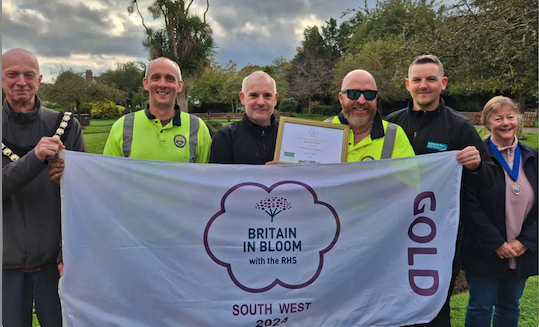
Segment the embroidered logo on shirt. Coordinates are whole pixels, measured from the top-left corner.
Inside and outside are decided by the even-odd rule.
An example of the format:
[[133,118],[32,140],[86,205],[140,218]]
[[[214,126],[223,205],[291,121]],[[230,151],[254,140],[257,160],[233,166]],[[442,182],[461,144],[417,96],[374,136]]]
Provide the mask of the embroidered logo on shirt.
[[186,144],[186,138],[182,135],[176,135],[174,138],[174,142],[177,147],[179,148],[183,148]]
[[376,160],[371,156],[366,156],[362,158],[361,161],[365,161]]
[[427,147],[429,149],[440,151],[446,151],[448,147],[448,145],[447,144],[432,142],[428,142]]

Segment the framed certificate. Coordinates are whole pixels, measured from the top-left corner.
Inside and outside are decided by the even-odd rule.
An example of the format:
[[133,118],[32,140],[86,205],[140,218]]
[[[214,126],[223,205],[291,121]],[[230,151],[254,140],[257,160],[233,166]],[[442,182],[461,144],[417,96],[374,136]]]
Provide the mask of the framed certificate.
[[284,162],[300,164],[313,164],[345,162],[347,156],[349,129],[348,125],[337,124],[301,119],[285,117],[280,118],[274,158],[274,160]]

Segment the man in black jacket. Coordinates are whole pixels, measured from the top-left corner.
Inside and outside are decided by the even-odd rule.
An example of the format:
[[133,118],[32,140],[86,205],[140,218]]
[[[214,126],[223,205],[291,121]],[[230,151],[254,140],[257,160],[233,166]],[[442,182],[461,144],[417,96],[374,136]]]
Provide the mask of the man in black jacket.
[[[430,55],[418,56],[409,67],[408,77],[405,81],[406,86],[412,97],[406,108],[397,111],[387,116],[387,120],[401,126],[409,138],[416,155],[435,153],[442,151],[460,150],[456,156],[456,160],[464,166],[462,182],[479,189],[489,189],[496,175],[491,167],[492,163],[480,138],[474,126],[463,116],[451,108],[446,106],[444,101],[440,96],[448,83],[448,78],[444,76],[442,63],[436,56]],[[447,300],[437,317],[429,323],[421,326],[434,326],[438,327],[451,326],[450,319],[449,299],[453,290],[455,279],[459,272],[458,248],[460,232],[457,238],[457,249],[453,265],[453,274]]]
[[63,269],[62,263],[58,264],[61,239],[60,200],[60,191],[59,186],[51,182],[48,175],[48,164],[64,146],[67,150],[87,151],[80,124],[68,113],[64,114],[43,107],[36,93],[41,81],[41,77],[37,58],[25,49],[11,49],[2,54],[2,87],[6,94],[2,114],[2,183],[3,213],[2,308],[3,327],[32,327],[32,309],[34,305],[41,327],[58,327],[62,326],[60,301],[58,295],[59,270]]
[[263,164],[273,160],[278,128],[278,124],[275,120],[273,113],[274,108],[277,103],[278,96],[274,79],[263,71],[255,71],[244,79],[242,85],[242,90],[239,95],[241,102],[245,108],[245,113],[242,120],[226,126],[219,130],[215,135],[212,142],[210,157],[210,163],[237,164]]

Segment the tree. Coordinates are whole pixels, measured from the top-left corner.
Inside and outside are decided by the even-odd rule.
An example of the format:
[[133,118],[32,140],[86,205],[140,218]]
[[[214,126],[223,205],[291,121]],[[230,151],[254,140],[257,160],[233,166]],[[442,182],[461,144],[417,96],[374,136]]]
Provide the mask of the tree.
[[[204,71],[202,75],[194,81],[193,87],[191,91],[191,96],[196,98],[205,103],[215,104],[220,103],[228,103],[227,99],[223,99],[222,93],[226,83],[229,79],[234,77],[236,73],[236,63],[230,61],[223,67],[216,63],[214,63]],[[233,111],[234,113],[234,106]]]
[[350,40],[350,46],[355,48],[356,52],[358,47],[368,42],[387,38],[400,36],[405,39],[426,33],[436,28],[446,8],[445,6],[441,6],[435,11],[435,0],[389,0],[385,1],[377,1],[374,9],[368,9],[366,1],[364,8],[348,10],[348,14],[356,13],[356,16],[351,19],[349,24],[354,26],[353,35]]
[[142,44],[148,49],[150,58],[166,57],[178,63],[182,71],[182,78],[187,80],[183,89],[178,95],[178,102],[183,112],[188,110],[187,100],[191,83],[187,81],[202,74],[214,50],[215,46],[210,26],[206,21],[206,15],[209,9],[209,0],[206,0],[206,9],[202,18],[189,12],[194,0],[157,0],[147,8],[155,19],[163,19],[163,28],[156,30],[147,26],[138,6],[137,0],[131,0],[131,4],[128,8],[128,14],[134,13],[135,9],[141,18],[146,31],[146,37]]
[[51,101],[72,105],[74,104],[78,115],[80,115],[81,109],[81,104],[91,101],[101,101],[108,100],[116,102],[123,101],[125,98],[125,93],[119,90],[104,84],[98,81],[94,82],[88,82],[82,75],[82,73],[75,73],[72,69],[68,69],[61,72],[55,80],[54,84],[48,86],[44,91],[45,97]]
[[263,71],[267,73],[275,80],[277,92],[279,95],[279,102],[278,104],[280,108],[281,101],[280,100],[285,99],[289,96],[289,84],[287,79],[288,69],[292,66],[287,60],[282,57],[273,60],[271,65],[267,65],[261,68]]
[[350,38],[345,51],[336,67],[332,87],[333,92],[338,90],[345,75],[350,71],[356,69],[364,69],[370,72],[375,78],[379,92],[378,103],[379,111],[382,107],[382,100],[390,102],[401,101],[409,98],[404,81],[407,76],[407,68],[413,58],[419,54],[432,53],[431,49],[440,37],[440,29],[446,8],[442,6],[435,10],[434,1],[420,0],[389,0],[377,2],[375,8],[369,9],[366,4],[364,8],[349,10],[348,14],[356,14],[353,18],[348,21],[350,28],[353,28],[353,34]]
[[[134,62],[128,62],[123,64],[119,64],[115,70],[109,69],[100,75],[97,80],[103,83],[121,90],[126,93],[126,99],[125,104],[129,106],[134,106],[135,104],[131,102],[134,95],[140,87],[144,76],[144,70]],[[139,102],[136,104],[140,104],[140,100]]]
[[242,90],[242,85],[243,79],[249,75],[253,72],[261,69],[261,67],[254,65],[248,64],[240,70],[236,72],[234,76],[228,79],[223,86],[220,96],[223,102],[230,103],[232,108],[232,112],[236,112],[239,106],[240,102],[239,94]]
[[334,76],[332,86],[333,93],[339,92],[343,78],[349,72],[356,69],[363,69],[371,73],[375,79],[379,93],[378,94],[378,108],[381,112],[383,101],[391,102],[404,100],[410,97],[406,89],[404,81],[407,74],[407,54],[402,52],[404,47],[400,39],[394,37],[385,39],[367,42],[358,54],[344,56],[338,63],[334,71]]
[[288,79],[290,86],[290,93],[299,99],[308,98],[308,112],[310,117],[312,113],[312,108],[311,104],[313,96],[328,95],[332,78],[332,71],[339,57],[339,53],[335,48],[327,43],[321,35],[317,26],[312,27],[307,27],[304,31],[304,41],[302,41],[303,48],[298,48],[298,52],[291,62],[291,67],[288,71]]
[[337,53],[342,54],[346,52],[353,30],[353,24],[350,20],[342,22],[338,27],[337,22],[332,16],[329,21],[326,21],[326,25],[322,27],[322,36],[325,41],[327,46]]
[[437,52],[445,54],[443,60],[450,67],[454,90],[469,94],[485,91],[490,91],[494,93],[510,93],[515,95],[521,111],[526,109],[526,95],[532,91],[536,92],[538,87],[538,63],[537,59],[538,47],[538,2],[526,0],[507,0],[503,1],[487,0],[460,0],[452,9],[451,15],[445,22],[445,28],[441,31],[442,41],[437,43]]

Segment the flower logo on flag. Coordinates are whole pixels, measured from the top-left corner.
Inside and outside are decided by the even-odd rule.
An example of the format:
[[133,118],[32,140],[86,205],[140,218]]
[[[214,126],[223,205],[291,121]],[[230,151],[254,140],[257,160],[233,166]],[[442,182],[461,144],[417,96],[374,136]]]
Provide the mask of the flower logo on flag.
[[256,204],[254,208],[259,209],[267,213],[271,218],[271,222],[273,222],[273,218],[278,214],[283,211],[291,208],[291,206],[287,199],[280,197],[267,197]]
[[[237,184],[229,189],[221,199],[221,209],[213,215],[206,225],[204,233],[204,246],[211,260],[226,269],[230,278],[236,286],[245,291],[255,293],[265,292],[277,286],[292,289],[304,288],[313,283],[322,272],[325,257],[337,242],[340,232],[340,222],[337,212],[329,203],[321,201],[312,187],[299,181],[282,181],[269,186],[251,182]],[[274,219],[278,214],[280,219]]]

